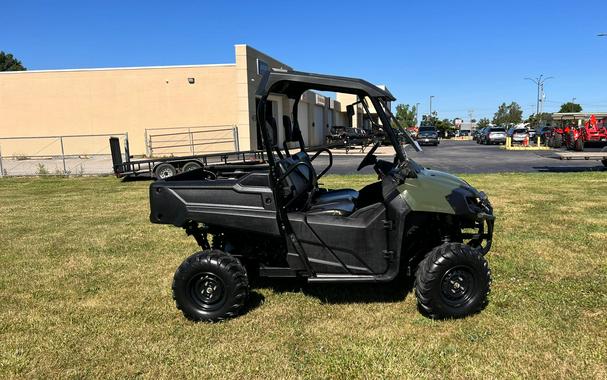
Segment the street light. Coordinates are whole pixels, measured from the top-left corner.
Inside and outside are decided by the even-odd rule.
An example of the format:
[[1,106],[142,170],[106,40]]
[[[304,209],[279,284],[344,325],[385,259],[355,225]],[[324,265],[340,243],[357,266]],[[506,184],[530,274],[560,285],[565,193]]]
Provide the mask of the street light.
[[539,114],[541,98],[540,91],[543,93],[543,86],[545,81],[554,78],[553,76],[543,78],[543,74],[542,74],[537,78],[530,78],[528,77],[523,79],[529,80],[533,82],[537,85],[537,92],[536,111],[536,115],[538,115]]
[[418,103],[420,102],[416,103],[416,126],[418,127],[420,123],[418,116],[419,116],[419,107],[420,103]]
[[432,115],[432,99],[436,96],[431,95],[429,98],[429,110],[430,108],[429,116],[431,119]]

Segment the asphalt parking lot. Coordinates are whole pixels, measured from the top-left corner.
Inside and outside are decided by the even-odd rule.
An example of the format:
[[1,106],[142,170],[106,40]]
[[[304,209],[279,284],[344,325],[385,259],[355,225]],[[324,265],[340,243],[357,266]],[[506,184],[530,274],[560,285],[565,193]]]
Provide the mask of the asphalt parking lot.
[[[600,161],[590,160],[576,160],[566,161],[558,159],[552,150],[544,151],[524,151],[504,150],[501,146],[493,145],[488,146],[477,144],[473,141],[442,140],[439,146],[423,146],[423,152],[416,152],[408,148],[407,152],[415,161],[428,168],[455,173],[485,173],[508,172],[571,172],[594,171],[607,171]],[[338,150],[334,156],[334,161],[331,173],[338,174],[346,174],[355,173],[358,165],[366,153],[351,151],[347,155]],[[320,167],[327,164],[328,160],[319,157],[316,164]],[[372,172],[372,168],[368,167],[361,172],[367,173]],[[590,151],[601,151],[598,147],[586,149]],[[381,151],[388,152],[390,147],[383,147]]]

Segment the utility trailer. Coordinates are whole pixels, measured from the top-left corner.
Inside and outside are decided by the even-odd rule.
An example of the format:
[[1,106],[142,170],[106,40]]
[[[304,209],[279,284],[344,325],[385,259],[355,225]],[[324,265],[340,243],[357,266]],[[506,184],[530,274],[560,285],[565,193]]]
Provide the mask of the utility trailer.
[[138,177],[147,177],[159,179],[168,178],[180,173],[198,169],[203,169],[207,176],[212,177],[229,174],[233,177],[255,170],[267,169],[267,165],[263,151],[246,151],[172,157],[155,158],[132,160],[129,152],[128,143],[125,145],[124,160],[120,145],[119,139],[115,137],[110,137],[110,147],[114,174],[119,178],[127,177],[131,178]]
[[598,160],[602,161],[603,165],[607,168],[607,147],[605,147],[599,152],[555,152],[555,154],[559,159],[564,160]]

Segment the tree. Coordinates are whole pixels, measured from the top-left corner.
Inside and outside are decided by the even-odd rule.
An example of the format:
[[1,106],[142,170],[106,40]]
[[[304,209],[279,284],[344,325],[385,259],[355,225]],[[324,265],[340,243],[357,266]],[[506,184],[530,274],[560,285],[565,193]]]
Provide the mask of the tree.
[[401,126],[405,128],[417,125],[417,108],[415,105],[411,106],[408,104],[398,104],[396,107],[396,114],[395,116]]
[[533,126],[538,126],[542,122],[548,122],[552,120],[552,114],[548,113],[541,113],[537,115],[536,114],[532,114],[527,118],[526,122],[532,125]]
[[0,51],[0,71],[23,71],[27,69],[22,65],[21,61],[17,60],[13,55],[9,53],[5,53],[4,51]]
[[520,106],[515,102],[511,102],[510,106],[505,104],[507,103],[502,103],[499,107],[492,120],[493,124],[503,126],[517,124],[522,122],[522,114],[523,112]]
[[488,118],[481,118],[477,123],[477,129],[481,129],[489,126],[491,122]]
[[571,102],[567,102],[567,103],[562,104],[560,109],[559,112],[564,113],[581,112],[583,107],[579,104]]

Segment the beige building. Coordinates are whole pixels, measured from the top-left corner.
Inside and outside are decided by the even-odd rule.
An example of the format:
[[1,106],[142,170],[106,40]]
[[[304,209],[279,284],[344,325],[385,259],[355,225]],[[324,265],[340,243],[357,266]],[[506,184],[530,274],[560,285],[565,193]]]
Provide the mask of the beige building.
[[[256,120],[256,106],[255,91],[264,71],[273,69],[292,70],[289,66],[246,45],[235,45],[235,63],[174,66],[29,71],[0,73],[0,147],[3,156],[18,155],[32,155],[43,152],[46,140],[2,139],[9,137],[90,135],[128,133],[131,155],[164,155],[257,149],[259,136]],[[361,127],[363,122],[358,107],[351,123],[345,105],[356,101],[355,97],[345,95],[337,100],[310,92],[302,96],[298,117],[307,146],[323,145],[330,125],[352,125]],[[64,140],[66,154],[85,154],[108,153],[107,136],[70,138]],[[292,102],[283,97],[271,96],[272,111],[278,124],[278,140],[283,141],[282,115],[290,115]]]

